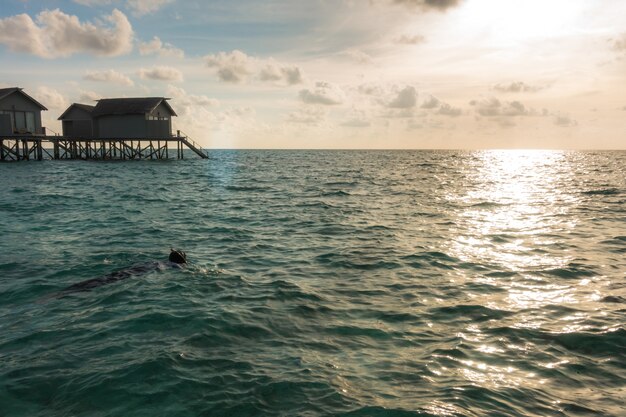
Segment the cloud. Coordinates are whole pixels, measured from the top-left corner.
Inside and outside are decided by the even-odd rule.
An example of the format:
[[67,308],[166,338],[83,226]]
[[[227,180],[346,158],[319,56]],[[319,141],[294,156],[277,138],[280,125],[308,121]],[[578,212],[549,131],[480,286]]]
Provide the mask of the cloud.
[[22,14],[0,19],[0,43],[5,45],[14,52],[25,52],[45,58],[53,58],[69,56],[76,53],[87,53],[100,56],[118,56],[132,51],[133,29],[125,14],[115,8],[111,15],[105,16],[95,23],[87,22],[81,23],[77,16],[69,15],[57,9],[43,11],[37,15],[35,23],[28,14]]
[[543,87],[537,86],[532,86],[527,84],[523,82],[513,82],[509,83],[500,83],[493,86],[493,89],[497,91],[507,93],[530,92],[535,92],[543,89]]
[[365,119],[359,118],[353,118],[341,123],[341,126],[348,127],[361,128],[366,127],[370,127],[371,125],[370,121]]
[[307,108],[300,109],[287,115],[287,122],[297,124],[302,124],[314,126],[318,126],[325,120],[326,116],[326,112],[324,109],[317,107],[305,107]]
[[461,115],[462,113],[462,109],[453,107],[446,103],[442,103],[437,112],[437,114],[442,115],[453,117],[456,117]]
[[431,95],[428,99],[424,101],[420,107],[424,109],[432,109],[437,108],[440,104],[441,103],[439,99]]
[[402,35],[394,40],[395,43],[399,44],[410,45],[414,45],[423,43],[427,40],[424,36],[420,35]]
[[169,84],[166,90],[166,94],[173,99],[171,104],[177,109],[177,113],[184,116],[191,113],[200,108],[209,108],[218,107],[220,104],[218,100],[210,98],[204,95],[198,95],[188,94],[184,89]]
[[411,7],[417,7],[423,10],[429,11],[427,10],[445,11],[451,8],[458,7],[463,0],[392,0],[393,4],[405,5]]
[[405,88],[398,92],[397,96],[390,102],[388,103],[387,107],[394,108],[404,109],[411,108],[415,107],[417,100],[417,92],[415,88],[411,86],[406,86]]
[[126,4],[128,9],[136,16],[141,16],[153,13],[157,11],[167,4],[172,2],[174,0],[127,0]]
[[99,94],[95,92],[91,91],[81,91],[79,97],[78,101],[81,102],[85,103],[89,103],[93,102],[102,98],[103,97]]
[[626,33],[622,33],[617,39],[613,39],[612,49],[617,52],[622,52],[626,51]]
[[489,117],[509,117],[533,115],[537,113],[527,108],[519,101],[503,102],[494,97],[483,99],[484,100],[471,100],[470,105],[475,106],[477,112],[480,116]]
[[[157,11],[167,4],[173,2],[173,0],[126,0],[126,8],[130,10],[135,16],[139,17],[148,14],[153,13]],[[113,3],[113,0],[73,0],[73,2],[81,5],[90,7],[97,6],[109,5]]]
[[289,85],[299,84],[303,82],[303,78],[301,70],[296,66],[284,66],[271,59],[260,69],[258,76],[261,81],[270,81],[283,83]]
[[575,120],[568,116],[559,115],[555,115],[554,119],[553,121],[555,125],[562,127],[569,127],[576,126],[577,124],[576,120]]
[[101,5],[108,5],[112,3],[112,0],[73,0],[73,2],[84,6],[89,6],[89,7]]
[[500,127],[505,128],[511,128],[516,126],[517,125],[513,120],[515,119],[507,118],[496,118],[492,120],[495,121]]
[[249,76],[256,74],[258,80],[266,82],[268,81],[275,82],[285,85],[294,85],[302,83],[304,78],[301,69],[294,65],[285,65],[278,62],[272,58],[265,59],[261,59],[250,56],[239,50],[234,50],[230,52],[220,52],[216,54],[208,55],[204,57],[207,66],[211,68],[216,68],[216,72],[218,79],[224,82],[235,83],[239,83],[247,80]]
[[502,114],[506,116],[520,116],[529,115],[530,111],[519,101],[513,101],[506,104],[502,109]]
[[421,121],[417,121],[413,119],[409,119],[407,122],[407,130],[416,130],[424,128],[424,126],[422,122]]
[[159,66],[153,68],[147,69],[143,68],[139,70],[138,75],[143,79],[149,79],[161,81],[173,81],[178,82],[183,81],[183,76],[182,72],[175,68],[164,66]]
[[238,50],[234,50],[230,53],[222,52],[212,55],[208,55],[204,57],[207,67],[216,68],[218,77],[222,82],[238,83],[244,80],[249,75],[252,73],[253,59],[244,53]]
[[134,82],[130,78],[123,74],[114,70],[110,69],[111,70],[99,71],[91,71],[86,73],[83,77],[84,80],[99,82],[104,82],[118,84],[128,86],[133,86]]
[[53,88],[42,86],[36,90],[35,95],[38,101],[39,101],[47,107],[51,109],[61,110],[66,108],[68,106],[68,102],[62,94]]
[[308,104],[337,105],[342,104],[345,99],[345,94],[340,88],[332,84],[325,82],[316,82],[314,89],[304,89],[299,92],[299,96],[302,101]]
[[344,55],[353,61],[358,63],[361,64],[370,64],[373,62],[373,58],[371,56],[364,52],[360,50],[355,49],[351,49],[344,52]]
[[384,90],[380,85],[376,84],[361,84],[363,85],[359,85],[357,89],[359,93],[366,95],[375,96],[381,96],[384,92]]
[[147,42],[141,42],[138,47],[139,51],[141,55],[150,55],[154,54],[158,55],[162,57],[171,57],[180,59],[184,58],[184,51],[168,43],[163,43],[156,35],[153,39]]

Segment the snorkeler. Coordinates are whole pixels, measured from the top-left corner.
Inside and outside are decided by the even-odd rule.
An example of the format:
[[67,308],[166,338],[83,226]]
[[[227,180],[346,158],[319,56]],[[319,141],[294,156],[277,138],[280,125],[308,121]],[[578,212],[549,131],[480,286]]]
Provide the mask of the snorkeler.
[[[127,268],[105,275],[101,277],[88,280],[74,284],[61,291],[62,294],[74,292],[88,291],[94,288],[129,278],[135,276],[147,273],[158,269],[164,265],[162,262],[153,261],[148,263],[138,265]],[[180,267],[187,263],[187,257],[185,252],[171,248],[171,251],[168,259],[170,267]]]

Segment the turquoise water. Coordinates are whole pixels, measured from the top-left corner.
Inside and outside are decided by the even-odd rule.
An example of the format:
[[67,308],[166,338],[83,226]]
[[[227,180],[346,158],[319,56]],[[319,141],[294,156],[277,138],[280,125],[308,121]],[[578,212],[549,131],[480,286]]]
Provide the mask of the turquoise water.
[[[626,152],[439,151],[213,151],[209,160],[100,162],[52,161],[0,164],[0,416],[338,416],[626,416]],[[133,266],[165,261],[171,245],[186,251],[191,262],[186,269],[174,269],[164,262],[144,273],[85,292],[61,293],[72,284]]]

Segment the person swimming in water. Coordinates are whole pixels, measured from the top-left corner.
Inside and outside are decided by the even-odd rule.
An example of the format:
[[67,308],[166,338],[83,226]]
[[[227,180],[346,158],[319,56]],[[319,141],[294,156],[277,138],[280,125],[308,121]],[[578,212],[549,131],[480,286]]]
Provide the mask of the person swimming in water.
[[[65,294],[75,292],[87,291],[100,286],[112,283],[156,270],[163,266],[163,262],[151,262],[134,266],[110,273],[101,277],[88,280],[77,283],[70,286],[61,291],[61,294]],[[171,248],[168,260],[169,260],[169,266],[180,267],[187,264],[187,257],[185,252]]]

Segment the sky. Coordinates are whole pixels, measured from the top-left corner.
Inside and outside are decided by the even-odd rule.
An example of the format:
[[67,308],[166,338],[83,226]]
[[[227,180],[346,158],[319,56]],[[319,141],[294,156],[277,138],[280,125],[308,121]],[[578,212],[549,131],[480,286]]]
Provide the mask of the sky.
[[489,148],[626,149],[626,1],[616,0],[107,0],[0,0],[0,87],[19,86],[50,109],[42,115],[49,132],[62,131],[57,118],[72,102],[92,104],[101,97],[168,97],[178,115],[173,126],[208,148],[391,149],[478,149]]

